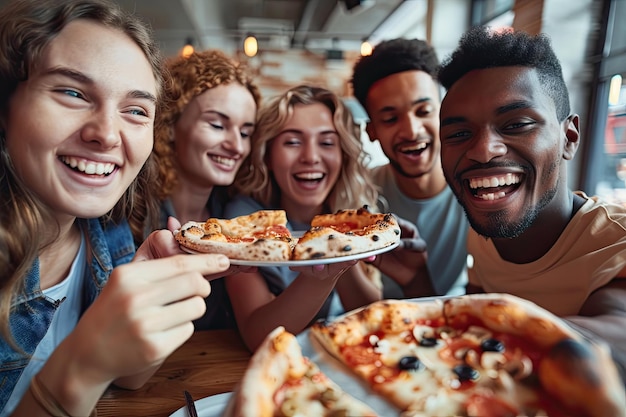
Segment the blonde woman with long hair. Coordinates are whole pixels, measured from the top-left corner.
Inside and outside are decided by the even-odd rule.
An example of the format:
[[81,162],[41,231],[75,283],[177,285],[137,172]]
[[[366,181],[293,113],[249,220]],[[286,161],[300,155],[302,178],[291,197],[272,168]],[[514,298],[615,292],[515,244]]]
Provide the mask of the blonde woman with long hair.
[[[364,162],[365,155],[361,144],[359,127],[354,124],[351,113],[338,96],[327,89],[310,86],[298,86],[275,98],[260,110],[249,159],[240,171],[234,184],[239,194],[225,208],[226,217],[232,217],[250,213],[262,209],[285,209],[288,219],[288,227],[294,231],[308,229],[314,215],[367,205],[375,208],[377,193],[369,178]],[[362,262],[350,261],[325,266],[303,267],[292,270],[286,267],[260,267],[257,272],[235,274],[226,278],[226,284],[240,332],[248,347],[254,350],[268,332],[280,324],[293,333],[298,333],[314,320],[338,314],[381,298],[381,289],[367,274]]]

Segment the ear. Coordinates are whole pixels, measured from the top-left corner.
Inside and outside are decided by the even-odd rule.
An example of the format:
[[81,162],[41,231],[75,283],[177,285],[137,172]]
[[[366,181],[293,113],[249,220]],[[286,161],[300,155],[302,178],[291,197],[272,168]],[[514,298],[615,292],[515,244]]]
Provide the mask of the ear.
[[370,122],[367,122],[365,129],[366,133],[367,133],[369,138],[371,142],[374,142],[378,140],[376,136],[375,129],[373,126],[374,125]]
[[565,141],[564,145],[563,154],[564,159],[569,160],[573,159],[580,143],[579,119],[579,115],[573,114],[568,116],[562,124],[562,128],[564,133]]

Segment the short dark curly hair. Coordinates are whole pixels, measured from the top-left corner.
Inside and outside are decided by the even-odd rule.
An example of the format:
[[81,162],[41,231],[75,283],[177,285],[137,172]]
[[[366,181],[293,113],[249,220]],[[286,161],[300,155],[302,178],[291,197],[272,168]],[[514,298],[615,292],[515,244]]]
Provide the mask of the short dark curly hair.
[[439,63],[435,50],[427,42],[417,39],[408,39],[399,38],[381,42],[374,49],[371,55],[363,57],[355,64],[351,81],[355,97],[364,108],[368,92],[372,85],[379,80],[396,73],[412,70],[424,71],[436,79]]
[[444,60],[438,74],[439,81],[447,90],[467,73],[473,70],[507,66],[521,66],[533,68],[536,70],[543,89],[554,101],[559,122],[565,120],[570,113],[569,93],[563,77],[561,65],[552,48],[550,40],[545,34],[531,35],[521,31],[494,31],[486,26],[476,26],[471,28],[463,35],[457,48],[449,57]]

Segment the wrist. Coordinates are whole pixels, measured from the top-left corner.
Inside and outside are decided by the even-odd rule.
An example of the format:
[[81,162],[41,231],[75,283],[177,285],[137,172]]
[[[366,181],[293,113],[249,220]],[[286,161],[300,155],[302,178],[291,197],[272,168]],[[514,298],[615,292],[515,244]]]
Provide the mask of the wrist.
[[99,399],[112,380],[102,380],[94,377],[90,367],[77,360],[80,355],[73,350],[67,352],[68,343],[72,336],[71,334],[52,354],[38,375],[38,380],[35,384],[39,383],[58,404],[61,408],[65,410],[65,414],[56,414],[71,416],[88,416],[94,409]]

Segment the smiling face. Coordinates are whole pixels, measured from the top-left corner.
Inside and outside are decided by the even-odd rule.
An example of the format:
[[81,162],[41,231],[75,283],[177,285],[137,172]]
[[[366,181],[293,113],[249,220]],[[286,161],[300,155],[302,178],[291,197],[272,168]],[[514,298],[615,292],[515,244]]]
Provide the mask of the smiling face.
[[156,82],[151,66],[140,48],[127,35],[88,20],[78,20],[68,24],[48,45],[39,65],[17,89],[10,99],[7,114],[4,120],[7,148],[18,175],[37,196],[59,216],[94,218],[103,215],[113,207],[137,175],[150,153],[153,143],[153,124],[155,113]]
[[321,212],[324,204],[334,186],[341,171],[342,155],[340,144],[340,138],[334,126],[332,115],[328,107],[320,103],[306,105],[298,104],[294,106],[292,115],[275,138],[268,145],[269,166],[281,191],[281,206],[292,216],[302,213]]
[[567,204],[566,193],[567,189],[565,160],[573,158],[578,144],[577,118],[569,118],[562,122],[558,120],[553,100],[544,92],[534,69],[522,67],[501,67],[471,71],[453,84],[442,103],[441,118],[442,163],[446,179],[465,210],[473,228],[483,236],[508,238],[518,236],[534,223],[544,212],[548,216],[563,212],[563,206]]
[[181,114],[174,127],[174,138],[180,179],[203,187],[222,186],[231,184],[244,159],[250,152],[251,147],[250,138],[253,132],[256,113],[256,105],[251,92],[239,83],[223,84],[207,90],[192,99]]
[[371,120],[366,130],[372,140],[378,140],[384,152],[397,172],[404,177],[415,178],[431,173],[435,167],[440,167],[440,147],[438,130],[439,118],[439,93],[437,85],[430,75],[422,71],[412,70],[392,74],[374,83],[369,90],[367,96],[367,111]]

